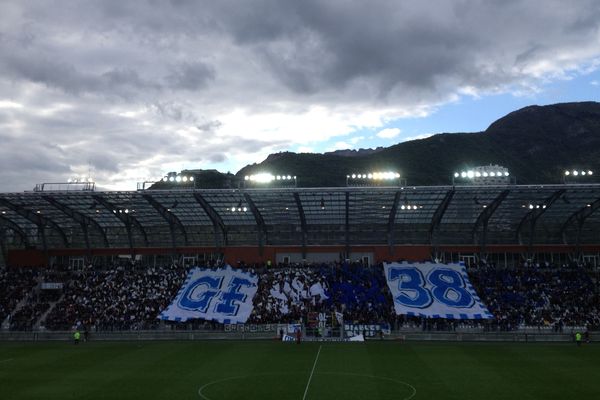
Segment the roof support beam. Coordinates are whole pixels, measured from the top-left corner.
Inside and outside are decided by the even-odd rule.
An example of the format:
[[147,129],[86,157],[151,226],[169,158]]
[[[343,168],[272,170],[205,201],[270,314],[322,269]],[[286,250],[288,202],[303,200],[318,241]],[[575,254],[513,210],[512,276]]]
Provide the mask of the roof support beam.
[[92,197],[97,203],[101,205],[110,212],[112,212],[125,226],[127,232],[130,248],[134,253],[134,245],[132,229],[134,225],[142,235],[145,247],[149,246],[148,245],[148,238],[145,229],[136,218],[131,215],[127,213],[122,213],[123,210],[118,207],[110,202],[101,195],[92,195]]
[[350,221],[349,217],[350,211],[349,213],[350,207],[350,194],[347,190],[345,193],[345,244],[346,258],[350,260]]
[[254,217],[257,224],[258,230],[258,237],[259,255],[263,256],[263,251],[264,245],[267,239],[267,228],[261,213],[251,197],[248,193],[243,193],[244,198],[250,209]]
[[565,191],[565,189],[560,189],[555,192],[545,200],[544,200],[543,204],[546,207],[535,208],[526,214],[521,220],[518,226],[516,234],[518,242],[518,244],[523,244],[522,236],[523,230],[526,226],[530,229],[529,230],[528,252],[530,252],[533,246],[535,230],[535,226],[540,216],[559,198],[560,198]]
[[228,243],[228,235],[227,228],[224,223],[220,215],[216,211],[204,198],[200,193],[194,191],[193,195],[198,204],[199,204],[208,216],[211,221],[212,221],[214,230],[215,238],[215,247],[220,248],[220,243],[218,235],[218,230],[222,231],[223,239],[223,243],[226,247]]
[[434,248],[436,245],[436,240],[435,235],[438,229],[444,214],[448,207],[455,193],[455,189],[453,188],[448,191],[435,211],[430,224],[429,233],[429,239],[430,243]]
[[299,215],[301,225],[302,243],[302,256],[304,260],[306,258],[307,234],[307,226],[305,214],[303,208],[300,197],[298,192],[294,192],[293,195],[295,200]]
[[82,228],[87,249],[91,254],[91,244],[89,238],[89,227],[92,226],[101,234],[105,247],[109,247],[108,239],[105,230],[101,227],[97,221],[92,218],[61,203],[52,196],[46,195],[42,198],[48,202],[57,209],[78,223],[79,223]]
[[27,235],[20,226],[10,219],[5,216],[1,215],[0,216],[0,226],[8,228],[19,235],[21,239],[23,244],[27,247],[29,247],[30,243],[29,239]]
[[184,239],[184,245],[187,246],[188,244],[188,239],[187,232],[184,226],[177,216],[168,209],[161,204],[149,194],[143,194],[142,196],[161,216],[169,225],[172,243],[174,254],[176,254],[177,242],[175,234],[175,229],[178,228],[183,235]]
[[569,216],[567,220],[563,224],[560,230],[560,234],[565,245],[568,245],[568,243],[566,235],[566,231],[573,222],[577,222],[577,232],[575,245],[576,247],[576,252],[579,253],[581,237],[581,233],[585,222],[587,218],[591,216],[594,212],[600,209],[600,198],[589,204],[589,206],[584,206]]
[[488,205],[487,205],[479,215],[473,227],[472,232],[472,238],[474,243],[477,244],[478,241],[477,232],[480,225],[483,227],[480,244],[480,253],[485,253],[486,243],[487,245],[487,239],[488,223],[491,218],[495,212],[510,192],[508,189],[503,191]]
[[402,195],[402,191],[396,191],[394,199],[388,218],[387,231],[387,242],[389,249],[390,255],[393,255],[393,250],[394,242],[393,235],[398,206]]
[[0,198],[0,204],[15,212],[24,218],[30,221],[37,226],[41,234],[44,248],[44,251],[48,251],[45,230],[48,227],[53,229],[58,233],[62,240],[65,247],[69,247],[67,236],[63,229],[54,221],[47,217],[41,215],[25,208],[19,205],[15,204],[4,198]]

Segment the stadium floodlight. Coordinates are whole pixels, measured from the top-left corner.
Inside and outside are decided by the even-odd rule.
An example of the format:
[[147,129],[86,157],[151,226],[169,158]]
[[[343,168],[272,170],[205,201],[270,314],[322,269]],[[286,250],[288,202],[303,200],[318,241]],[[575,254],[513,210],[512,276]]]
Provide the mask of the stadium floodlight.
[[563,178],[563,183],[568,183],[568,180],[578,181],[582,181],[586,180],[589,181],[589,177],[593,176],[594,172],[590,169],[568,169],[564,171]]
[[423,207],[422,205],[408,204],[406,201],[404,205],[403,203],[400,207],[401,210],[414,211],[420,209],[424,208]]
[[[347,186],[382,185],[387,184],[383,182],[400,181],[401,177],[400,173],[391,171],[371,171],[373,172],[360,173],[356,173],[356,172],[346,175],[346,182]],[[363,180],[370,181],[372,182],[363,182]]]
[[174,182],[175,180],[176,179],[172,176],[171,176],[168,178],[169,182]]
[[499,166],[493,166],[481,166],[455,172],[451,175],[452,179],[452,184],[455,185],[455,180],[469,180],[477,185],[500,184],[508,184],[510,174],[506,168]]
[[254,176],[254,181],[258,182],[259,183],[268,183],[272,181],[273,181],[274,178],[272,174],[268,173],[261,173]]
[[274,175],[268,172],[264,172],[245,176],[243,183],[244,185],[249,184],[261,185],[268,184],[275,182],[280,185],[289,186],[290,184],[295,185],[296,183],[296,176],[281,174]]

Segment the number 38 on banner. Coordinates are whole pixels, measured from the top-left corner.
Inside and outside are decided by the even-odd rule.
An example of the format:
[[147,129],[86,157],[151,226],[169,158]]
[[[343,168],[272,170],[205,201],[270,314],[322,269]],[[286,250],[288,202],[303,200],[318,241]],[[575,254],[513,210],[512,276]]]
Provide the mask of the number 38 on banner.
[[394,300],[398,303],[408,307],[421,308],[425,308],[430,306],[435,301],[450,307],[461,308],[469,308],[473,306],[475,302],[473,297],[466,288],[465,280],[460,273],[452,269],[440,268],[432,270],[425,277],[420,270],[414,267],[395,267],[388,270],[388,280],[393,283],[397,281],[399,295],[396,296]]

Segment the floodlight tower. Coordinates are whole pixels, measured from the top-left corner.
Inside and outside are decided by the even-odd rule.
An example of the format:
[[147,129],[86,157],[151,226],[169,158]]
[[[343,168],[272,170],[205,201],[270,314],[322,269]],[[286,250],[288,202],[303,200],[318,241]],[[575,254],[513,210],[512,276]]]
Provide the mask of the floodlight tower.
[[297,187],[297,177],[294,175],[284,174],[280,174],[274,175],[269,172],[264,172],[245,176],[242,184],[244,188],[249,187]]
[[163,177],[159,179],[152,180],[148,180],[141,182],[137,182],[137,190],[146,190],[146,185],[152,185],[158,183],[169,184],[166,189],[173,189],[174,186],[177,189],[186,189],[195,188],[195,179],[193,175],[179,174],[175,172],[170,172]]
[[406,180],[401,178],[400,173],[396,172],[389,171],[385,172],[356,173],[346,175],[346,187],[375,186],[399,186],[406,185]]
[[507,185],[511,183],[516,183],[516,181],[507,168],[497,165],[490,165],[486,166],[481,166],[458,172],[454,172],[452,176],[452,185],[454,186],[457,182],[459,183],[477,185]]
[[567,184],[568,183],[582,183],[589,182],[593,180],[594,172],[590,169],[578,169],[574,168],[569,170],[565,170],[563,174],[563,183]]

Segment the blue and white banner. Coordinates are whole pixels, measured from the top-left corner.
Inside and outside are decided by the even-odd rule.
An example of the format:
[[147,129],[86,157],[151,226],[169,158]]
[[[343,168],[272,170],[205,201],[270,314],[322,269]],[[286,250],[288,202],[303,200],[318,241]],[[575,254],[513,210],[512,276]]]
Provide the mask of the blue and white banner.
[[182,287],[173,301],[159,316],[159,319],[184,322],[190,319],[198,319],[212,320],[222,323],[230,324],[235,323],[245,323],[251,314],[253,307],[253,299],[256,293],[258,284],[258,277],[253,274],[239,270],[235,270],[229,266],[215,270],[196,268],[190,271]]
[[282,337],[282,341],[285,342],[292,342],[296,341],[296,338],[293,336],[286,334],[285,333]]
[[392,263],[383,265],[388,286],[392,295],[396,314],[420,317],[456,319],[490,319],[494,317],[482,302],[470,282],[464,265],[452,264],[424,263]]

